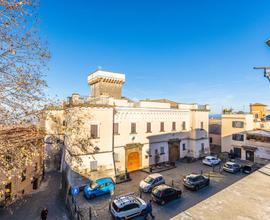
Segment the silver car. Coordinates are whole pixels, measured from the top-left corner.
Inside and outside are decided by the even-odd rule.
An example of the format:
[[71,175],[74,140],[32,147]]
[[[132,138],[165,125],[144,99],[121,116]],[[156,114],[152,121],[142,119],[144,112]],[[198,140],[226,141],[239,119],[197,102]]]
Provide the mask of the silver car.
[[161,174],[155,173],[156,174],[152,174],[146,177],[145,179],[140,182],[140,189],[144,192],[151,192],[151,191],[154,187],[165,183],[165,179],[164,178]]
[[234,173],[239,172],[241,168],[242,167],[238,164],[233,162],[226,162],[223,167],[223,170],[227,172]]

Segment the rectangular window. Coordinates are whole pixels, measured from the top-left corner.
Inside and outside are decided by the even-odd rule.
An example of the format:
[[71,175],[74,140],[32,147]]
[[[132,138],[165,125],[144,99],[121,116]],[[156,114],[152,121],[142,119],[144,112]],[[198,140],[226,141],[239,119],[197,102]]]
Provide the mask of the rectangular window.
[[90,167],[91,171],[96,171],[97,169],[97,161],[90,161]]
[[186,144],[184,142],[182,145],[182,150],[185,151],[186,149]]
[[211,136],[209,139],[210,143],[214,142],[213,141]]
[[6,153],[5,158],[8,163],[12,163],[12,156],[10,154],[7,154]]
[[164,132],[164,122],[161,122],[160,125],[160,132]]
[[232,136],[232,140],[237,141],[244,141],[244,135],[242,134],[233,134]]
[[158,154],[158,149],[155,149],[155,154]]
[[161,154],[165,154],[164,147],[160,147],[160,152]]
[[242,121],[232,121],[232,127],[235,128],[243,128],[244,126],[244,122]]
[[205,149],[204,143],[201,143],[201,151],[204,151]]
[[113,129],[114,135],[118,135],[119,133],[119,124],[118,123],[114,123],[113,125]]
[[95,139],[98,138],[98,125],[96,125],[92,124],[91,127],[91,138]]
[[145,132],[150,133],[151,133],[151,123],[149,122],[147,122],[147,131]]
[[131,123],[131,134],[136,134],[136,123]]
[[204,129],[204,124],[205,123],[201,122],[201,129]]
[[182,130],[186,130],[186,122],[184,120],[182,123]]
[[117,162],[119,162],[119,154],[118,153],[114,153],[114,160]]
[[36,162],[34,166],[34,171],[37,172],[38,170],[38,163]]
[[22,177],[21,182],[23,182],[26,178],[26,169],[24,169],[21,175],[21,179]]
[[176,122],[172,122],[172,131],[175,131],[176,129]]

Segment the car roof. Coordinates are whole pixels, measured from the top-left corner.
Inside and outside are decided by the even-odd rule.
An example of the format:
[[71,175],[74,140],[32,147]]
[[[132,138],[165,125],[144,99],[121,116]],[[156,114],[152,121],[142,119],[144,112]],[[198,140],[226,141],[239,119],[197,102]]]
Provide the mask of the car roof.
[[111,178],[107,177],[108,178],[101,178],[94,181],[98,184],[103,184],[109,182],[113,182]]
[[216,159],[218,157],[214,156],[207,156],[204,158],[209,159],[214,159],[212,158]]
[[226,164],[231,165],[235,165],[236,163],[229,161],[227,162],[226,163]]
[[189,177],[193,178],[198,176],[202,176],[199,174],[195,174],[193,173],[188,175],[185,177]]
[[169,188],[173,188],[171,186],[164,184],[162,184],[155,187],[155,188],[161,191]]
[[152,178],[163,177],[162,175],[158,173],[153,173],[155,174],[151,174],[148,176]]
[[114,200],[113,202],[120,208],[126,206],[124,205],[136,203],[138,204],[140,203],[137,197],[133,195],[124,195],[120,196],[115,199]]

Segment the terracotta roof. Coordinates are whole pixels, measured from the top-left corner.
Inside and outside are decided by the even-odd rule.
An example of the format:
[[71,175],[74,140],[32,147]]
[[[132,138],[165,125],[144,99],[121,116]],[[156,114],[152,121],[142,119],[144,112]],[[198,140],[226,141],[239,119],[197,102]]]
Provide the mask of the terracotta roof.
[[254,106],[267,106],[267,105],[260,103],[254,103],[250,105]]

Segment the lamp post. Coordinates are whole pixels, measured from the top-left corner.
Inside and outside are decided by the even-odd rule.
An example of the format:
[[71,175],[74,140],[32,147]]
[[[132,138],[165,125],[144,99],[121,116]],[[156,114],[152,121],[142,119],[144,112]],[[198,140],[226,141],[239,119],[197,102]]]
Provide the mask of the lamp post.
[[[258,67],[254,67],[254,69],[263,69],[264,71],[264,77],[266,77],[270,82],[270,66],[260,66]],[[270,47],[270,38],[268,38],[265,43]]]
[[268,38],[266,42],[266,43],[270,48],[270,38]]

